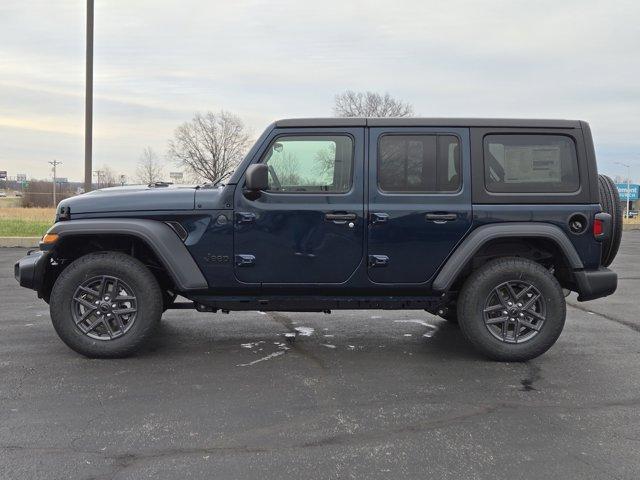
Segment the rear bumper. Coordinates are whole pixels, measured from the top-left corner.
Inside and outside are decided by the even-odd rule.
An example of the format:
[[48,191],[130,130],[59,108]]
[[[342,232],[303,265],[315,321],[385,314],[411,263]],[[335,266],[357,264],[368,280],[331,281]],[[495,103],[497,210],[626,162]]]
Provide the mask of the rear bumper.
[[45,268],[49,260],[49,252],[37,251],[33,251],[14,264],[14,276],[17,282],[23,287],[32,289],[38,291],[42,283],[45,272]]
[[594,270],[584,270],[574,271],[574,273],[578,289],[578,301],[586,301],[607,296],[613,294],[617,287],[617,274],[604,266]]

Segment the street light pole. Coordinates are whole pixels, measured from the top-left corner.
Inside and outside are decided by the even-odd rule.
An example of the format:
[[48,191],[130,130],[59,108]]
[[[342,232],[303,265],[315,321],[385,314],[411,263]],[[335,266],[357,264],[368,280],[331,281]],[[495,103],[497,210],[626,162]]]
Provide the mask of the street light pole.
[[85,192],[90,192],[92,184],[92,128],[93,84],[93,42],[94,20],[94,0],[87,0],[86,35],[86,66],[85,97],[85,157],[84,188]]
[[48,162],[53,168],[53,203],[54,207],[57,207],[56,196],[56,180],[57,176],[56,171],[56,166],[62,164],[62,162],[60,161],[55,160]]

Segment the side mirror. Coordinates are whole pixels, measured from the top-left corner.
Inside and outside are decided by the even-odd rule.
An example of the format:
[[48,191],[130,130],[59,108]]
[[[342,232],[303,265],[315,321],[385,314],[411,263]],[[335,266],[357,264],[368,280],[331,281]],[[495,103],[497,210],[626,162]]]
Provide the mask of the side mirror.
[[248,167],[245,174],[245,185],[247,190],[255,192],[268,189],[268,166],[263,163],[258,164],[253,164]]

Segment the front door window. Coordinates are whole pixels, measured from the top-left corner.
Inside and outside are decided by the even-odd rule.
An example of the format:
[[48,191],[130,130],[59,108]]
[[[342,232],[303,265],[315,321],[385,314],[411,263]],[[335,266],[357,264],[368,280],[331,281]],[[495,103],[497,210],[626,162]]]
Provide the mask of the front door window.
[[263,161],[269,166],[269,192],[332,193],[344,193],[350,190],[352,173],[353,157],[353,142],[351,137],[342,135],[330,136],[284,136],[277,138],[268,150]]

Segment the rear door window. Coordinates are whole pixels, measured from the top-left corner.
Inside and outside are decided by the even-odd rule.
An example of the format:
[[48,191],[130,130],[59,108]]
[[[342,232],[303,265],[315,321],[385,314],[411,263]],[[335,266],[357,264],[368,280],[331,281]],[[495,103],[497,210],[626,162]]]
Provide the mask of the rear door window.
[[503,193],[569,193],[578,191],[580,183],[575,142],[569,137],[561,135],[539,134],[493,134],[484,136],[484,157],[485,185],[488,192]]
[[452,135],[399,135],[391,134],[380,137],[378,153],[378,181],[380,189],[385,192],[400,193],[446,193],[457,192],[460,188],[460,165],[459,142],[457,137]]

